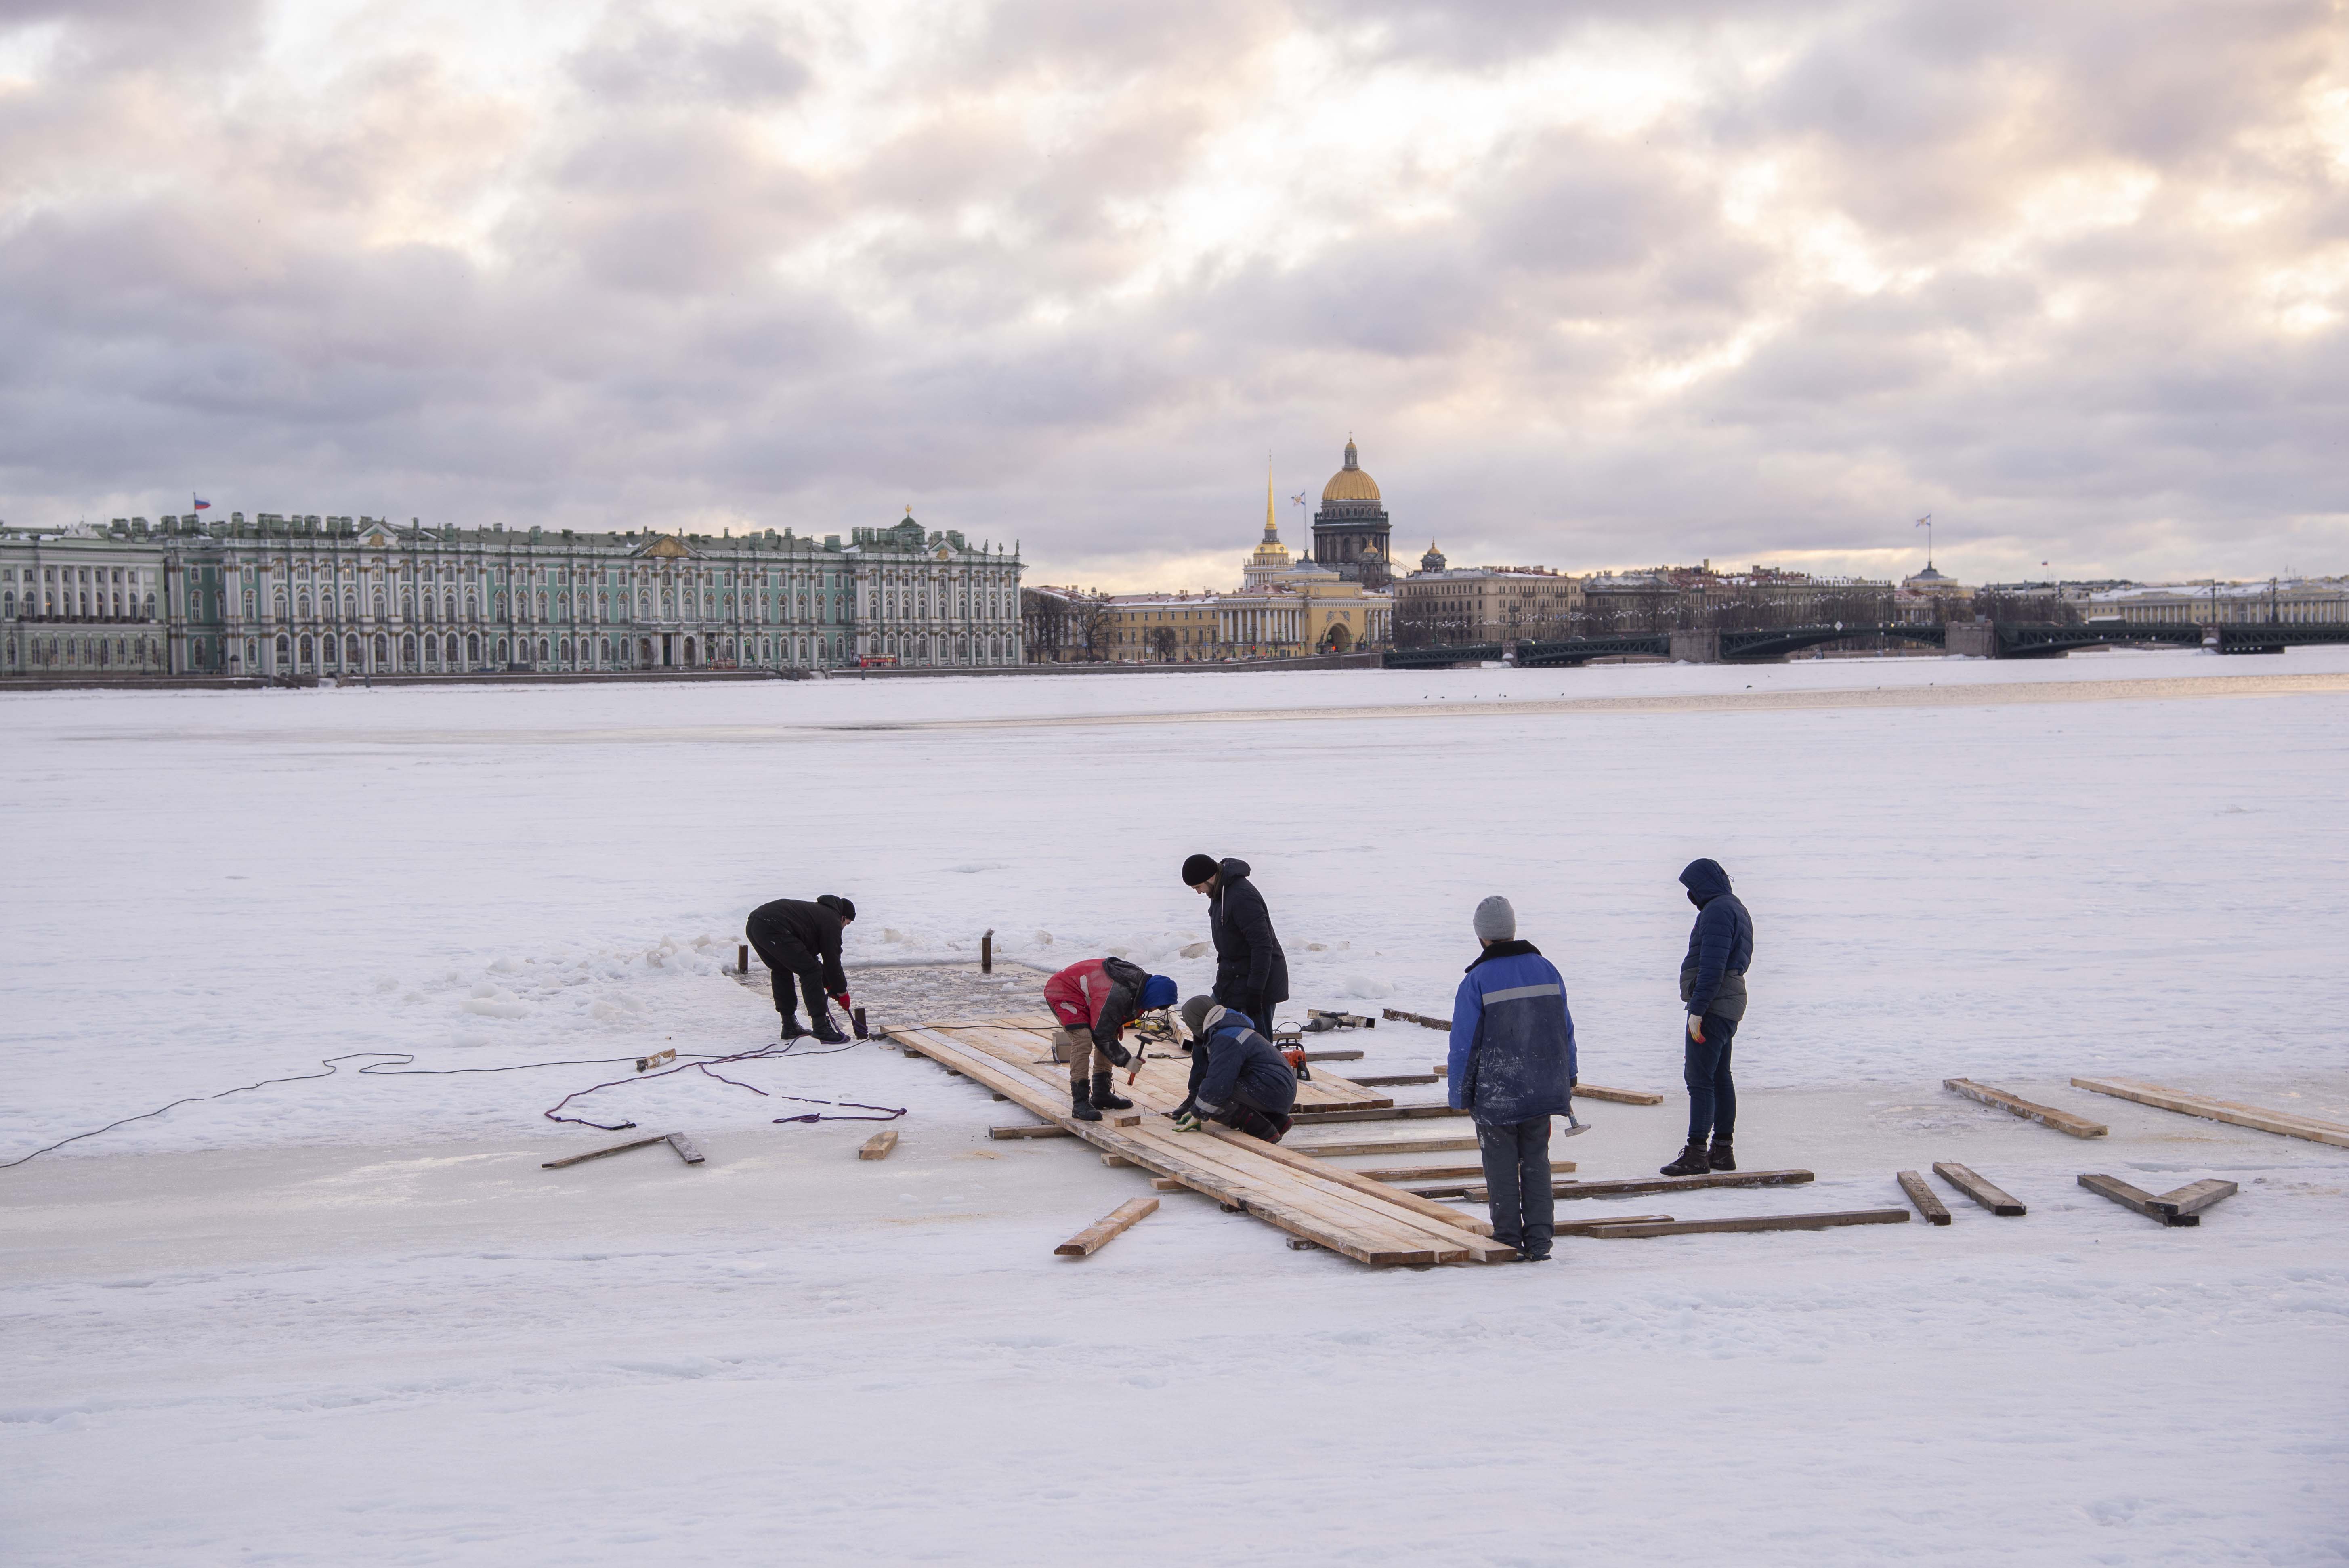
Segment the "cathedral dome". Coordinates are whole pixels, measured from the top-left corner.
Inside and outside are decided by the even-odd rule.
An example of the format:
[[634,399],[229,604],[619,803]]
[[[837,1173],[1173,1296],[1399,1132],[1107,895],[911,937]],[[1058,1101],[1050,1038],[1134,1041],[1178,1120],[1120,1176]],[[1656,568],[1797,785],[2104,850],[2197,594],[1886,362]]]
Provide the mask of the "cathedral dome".
[[1357,448],[1350,438],[1344,451],[1343,468],[1326,483],[1321,495],[1322,501],[1377,501],[1381,500],[1380,490],[1374,480],[1359,467]]

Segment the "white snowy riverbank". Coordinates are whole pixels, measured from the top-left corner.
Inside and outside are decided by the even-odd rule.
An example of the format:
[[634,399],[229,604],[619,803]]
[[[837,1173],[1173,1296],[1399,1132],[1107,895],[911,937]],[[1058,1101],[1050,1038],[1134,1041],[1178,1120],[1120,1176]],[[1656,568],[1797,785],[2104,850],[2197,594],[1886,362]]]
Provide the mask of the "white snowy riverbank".
[[[2349,1553],[2333,1477],[2349,1449],[2349,1153],[2185,1119],[2068,1089],[2071,1073],[2117,1072],[2349,1115],[2349,985],[2335,955],[2348,878],[2349,651],[2259,660],[2118,654],[2033,666],[1951,662],[664,687],[5,696],[8,1021],[0,1161],[164,1101],[378,1050],[438,1068],[755,1045],[772,1014],[719,974],[755,902],[835,890],[859,902],[851,959],[968,955],[988,926],[1011,954],[1058,964],[1116,944],[1196,985],[1205,914],[1174,869],[1194,849],[1249,858],[1288,943],[1299,1004],[1447,1012],[1476,898],[1501,890],[1568,977],[1591,1080],[1673,1088],[1683,861],[1715,855],[1756,910],[1755,1013],[1738,1042],[1748,1161],[1817,1170],[1812,1188],[1675,1198],[1681,1217],[1897,1203],[1891,1171],[1955,1157],[1997,1171],[2033,1213],[1812,1235],[1564,1243],[1561,1266],[1381,1274],[1283,1248],[1276,1233],[1187,1195],[1082,1265],[1050,1258],[1050,1244],[1143,1185],[1063,1143],[989,1144],[1008,1109],[935,1069],[867,1048],[744,1070],[772,1092],[909,1107],[900,1154],[877,1167],[847,1157],[863,1126],[770,1126],[792,1109],[692,1076],[616,1091],[629,1118],[695,1130],[712,1158],[690,1172],[658,1150],[550,1174],[537,1161],[602,1138],[538,1116],[594,1069],[453,1078],[326,1078],[181,1108],[0,1173],[8,1368],[0,1375],[0,1547],[12,1562],[1044,1561],[1240,1562],[2323,1563]],[[2241,1181],[2199,1231],[2167,1232],[2076,1189],[2078,1170]],[[1592,1177],[1651,1170],[1674,1146],[1679,1096],[1659,1109],[1590,1107],[1599,1130],[1557,1148]],[[2007,1082],[2110,1121],[2110,1140],[2082,1145],[1940,1092],[1953,1073]],[[1390,1025],[1363,1037],[1371,1071],[1437,1060],[1441,1037]]]

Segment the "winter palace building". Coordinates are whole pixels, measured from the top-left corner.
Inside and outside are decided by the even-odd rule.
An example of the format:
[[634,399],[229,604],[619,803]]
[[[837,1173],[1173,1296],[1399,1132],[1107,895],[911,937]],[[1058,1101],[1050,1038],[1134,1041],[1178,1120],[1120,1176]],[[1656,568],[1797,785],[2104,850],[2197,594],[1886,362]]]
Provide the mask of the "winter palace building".
[[899,523],[818,539],[771,531],[722,537],[392,526],[378,519],[233,513],[224,523],[188,518],[117,520],[104,531],[0,531],[0,676],[190,675],[237,677],[840,667],[868,660],[917,667],[1019,664],[1019,556],[921,526],[909,511]]

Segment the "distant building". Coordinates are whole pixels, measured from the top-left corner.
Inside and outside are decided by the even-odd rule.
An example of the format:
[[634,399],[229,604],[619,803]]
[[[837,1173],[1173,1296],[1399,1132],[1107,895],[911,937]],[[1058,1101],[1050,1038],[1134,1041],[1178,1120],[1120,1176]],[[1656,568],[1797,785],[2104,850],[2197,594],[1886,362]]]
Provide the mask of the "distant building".
[[2337,623],[2349,621],[2349,577],[2120,586],[2090,594],[2085,608],[2088,620],[2117,619],[2130,624],[2209,624]]
[[1360,468],[1357,447],[1350,436],[1344,450],[1341,469],[1326,482],[1312,525],[1312,559],[1348,581],[1358,581],[1371,589],[1382,588],[1392,578],[1390,544],[1391,524],[1377,482]]
[[166,674],[259,678],[848,666],[865,657],[938,668],[1020,663],[1018,554],[970,545],[957,531],[929,531],[913,519],[817,540],[784,531],[719,536],[397,527],[381,519],[235,513],[217,523],[194,516],[119,520],[98,535],[0,529],[0,675]]
[[1420,571],[1394,583],[1397,620],[1432,642],[1479,643],[1568,635],[1584,613],[1584,583],[1545,567],[1428,567],[1427,562],[1445,559],[1432,548]]

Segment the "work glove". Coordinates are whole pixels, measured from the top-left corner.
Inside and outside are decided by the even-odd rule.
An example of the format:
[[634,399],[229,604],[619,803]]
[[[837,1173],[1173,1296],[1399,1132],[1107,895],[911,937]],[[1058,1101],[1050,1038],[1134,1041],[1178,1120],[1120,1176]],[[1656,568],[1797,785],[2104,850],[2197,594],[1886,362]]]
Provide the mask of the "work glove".
[[1704,1043],[1702,1016],[1694,1015],[1690,1015],[1687,1021],[1688,1037],[1692,1042],[1699,1044]]
[[1191,1132],[1198,1130],[1203,1124],[1195,1110],[1188,1110],[1178,1115],[1174,1123],[1174,1130],[1177,1132]]
[[1118,1042],[1113,1041],[1102,1050],[1114,1067],[1123,1068],[1129,1066],[1133,1059],[1133,1054]]

